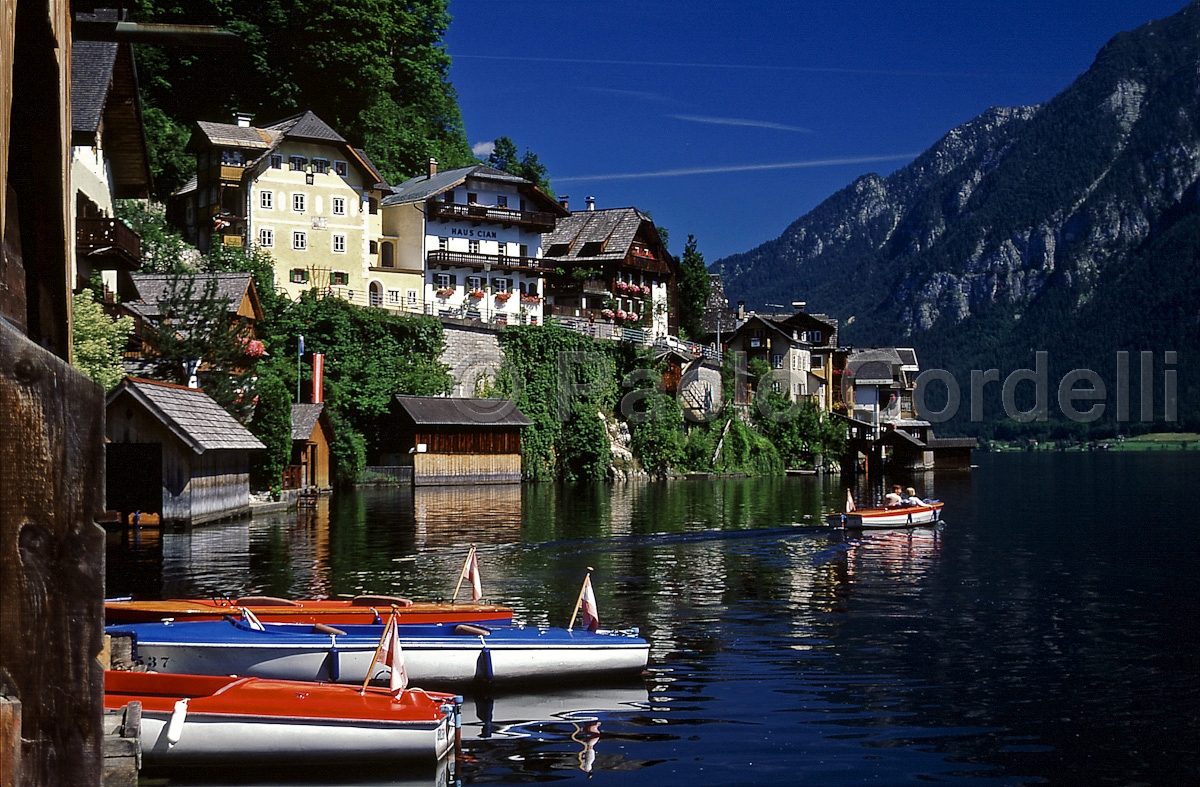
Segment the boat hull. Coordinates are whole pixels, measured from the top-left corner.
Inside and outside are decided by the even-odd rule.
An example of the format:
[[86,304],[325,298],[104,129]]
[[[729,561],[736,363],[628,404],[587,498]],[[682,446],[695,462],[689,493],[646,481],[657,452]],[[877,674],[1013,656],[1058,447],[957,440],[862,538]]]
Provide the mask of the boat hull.
[[[646,667],[649,645],[644,639],[624,635],[496,625],[486,637],[453,633],[454,626],[413,626],[400,628],[400,640],[410,685],[432,688],[459,688],[475,683],[525,683],[587,679],[612,679],[639,674]],[[265,632],[251,631],[229,620],[213,623],[147,624],[110,628],[110,632],[131,631],[136,635],[136,657],[149,668],[206,675],[249,675],[276,679],[360,683],[367,679],[383,627],[377,626],[345,626],[346,635],[305,634],[283,624],[267,624]],[[389,668],[375,664],[369,679],[384,680],[390,673]]]
[[[396,696],[375,687],[361,694],[352,687],[247,678],[212,678],[152,673],[111,673],[106,674],[105,707],[117,709],[135,701],[142,704],[140,738],[143,759],[151,766],[293,763],[355,763],[418,759],[437,760],[453,747],[454,733],[448,695],[428,695],[420,691]],[[187,696],[189,706],[182,712],[176,703]]]
[[[220,620],[225,616],[238,613],[239,608],[247,608],[263,622],[346,624],[378,624],[391,613],[392,607],[387,598],[377,598],[375,603],[362,603],[358,600],[330,599],[287,601],[283,603],[254,603],[254,599],[175,599],[158,601],[112,600],[105,601],[105,617],[109,624],[156,622],[166,619],[208,621]],[[398,606],[396,613],[401,624],[504,622],[512,620],[512,609],[504,606],[473,603],[448,603],[408,602],[408,606]]]
[[842,514],[836,513],[827,516],[827,524],[832,527],[851,529],[891,529],[929,525],[940,521],[943,505],[942,501],[932,501],[919,506],[904,506],[889,508],[873,508],[856,510]]

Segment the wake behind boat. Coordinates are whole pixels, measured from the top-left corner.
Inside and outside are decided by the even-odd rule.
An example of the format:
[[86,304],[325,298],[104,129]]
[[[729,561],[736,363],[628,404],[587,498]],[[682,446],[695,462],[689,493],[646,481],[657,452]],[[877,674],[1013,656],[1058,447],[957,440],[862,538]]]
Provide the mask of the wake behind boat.
[[462,623],[511,622],[513,611],[508,607],[477,603],[442,603],[418,602],[394,596],[361,595],[351,599],[317,599],[295,600],[264,596],[250,596],[233,599],[174,599],[158,601],[148,600],[111,599],[105,601],[105,617],[108,624],[154,622],[170,618],[177,621],[192,620],[220,620],[227,615],[236,614],[240,608],[248,609],[263,622],[346,624],[381,624],[394,608],[401,624],[458,622]]
[[361,692],[354,687],[245,678],[111,671],[105,673],[105,708],[118,709],[134,701],[141,704],[140,738],[142,755],[148,765],[236,765],[278,763],[360,764],[364,762],[419,758],[433,761],[445,754],[454,743],[452,716],[457,712],[453,697],[416,690],[396,693],[372,687]]
[[849,529],[891,529],[933,524],[939,522],[944,503],[937,500],[927,500],[919,505],[905,505],[881,508],[854,509],[843,513],[832,513],[826,517],[828,526]]
[[[608,679],[639,674],[647,664],[649,643],[631,633],[529,627],[510,625],[416,624],[398,627],[404,663],[411,686],[457,688],[477,682],[492,683],[548,682],[587,679]],[[107,632],[116,636],[126,633],[134,635],[134,656],[151,669],[206,675],[248,675],[278,679],[362,683],[368,676],[384,625],[346,625],[335,628],[323,625],[261,623],[257,628],[250,622],[229,618],[215,622],[151,623],[108,627]],[[391,670],[378,665],[369,677],[374,681],[386,677]]]

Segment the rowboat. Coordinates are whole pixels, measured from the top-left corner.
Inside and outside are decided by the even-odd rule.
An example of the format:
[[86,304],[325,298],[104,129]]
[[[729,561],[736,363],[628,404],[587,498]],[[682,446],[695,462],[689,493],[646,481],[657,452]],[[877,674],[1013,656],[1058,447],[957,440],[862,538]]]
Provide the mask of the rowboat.
[[826,517],[828,526],[849,529],[883,529],[900,528],[932,524],[940,521],[941,513],[944,503],[937,500],[928,500],[920,505],[912,505],[881,508],[871,508],[857,509],[843,513],[832,513]]
[[141,704],[140,740],[143,759],[150,766],[243,764],[272,762],[351,763],[421,758],[432,761],[446,753],[454,743],[453,717],[458,711],[453,696],[416,690],[394,693],[371,686],[362,693],[355,687],[233,677],[139,672],[109,671],[105,673],[105,708],[119,709],[134,701]]
[[171,618],[177,621],[192,620],[219,620],[246,607],[262,621],[271,622],[346,624],[378,624],[395,608],[401,623],[494,622],[512,621],[512,608],[488,604],[415,602],[401,597],[374,595],[361,595],[351,599],[321,599],[293,600],[267,596],[249,596],[233,599],[177,599],[158,601],[146,600],[112,599],[105,602],[105,618],[109,624],[151,622]]
[[[457,688],[480,682],[487,684],[605,679],[639,674],[647,664],[649,644],[632,630],[625,632],[574,630],[530,627],[508,624],[415,624],[398,627],[405,667],[412,685],[434,688]],[[206,675],[248,675],[277,679],[361,683],[367,679],[384,626],[376,625],[347,625],[259,623],[231,617],[221,621],[147,623],[107,627],[112,636],[133,636],[134,657],[151,669]],[[390,675],[390,669],[377,664],[369,677],[374,681]]]

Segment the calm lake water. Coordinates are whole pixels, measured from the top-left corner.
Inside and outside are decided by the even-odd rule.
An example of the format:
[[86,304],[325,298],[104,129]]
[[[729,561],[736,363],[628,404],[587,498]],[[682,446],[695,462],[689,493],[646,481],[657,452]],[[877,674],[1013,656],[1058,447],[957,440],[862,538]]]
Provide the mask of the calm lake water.
[[[389,593],[433,600],[450,596],[468,545],[477,545],[486,599],[510,604],[526,622],[564,626],[588,565],[593,568],[602,626],[637,626],[652,643],[650,673],[635,685],[467,699],[461,757],[441,771],[323,774],[319,783],[512,784],[554,780],[627,785],[813,784],[1200,785],[1200,519],[1195,513],[1200,454],[1164,452],[1147,454],[976,454],[977,468],[968,473],[931,473],[894,479],[947,502],[941,527],[846,537],[823,526],[822,514],[842,504],[846,487],[840,478],[731,479],[586,487],[546,485],[360,491],[323,502],[318,510],[173,532],[111,533],[107,592],[148,597]],[[868,502],[893,478],[855,482],[855,499]],[[171,784],[212,780],[208,773],[172,776]]]

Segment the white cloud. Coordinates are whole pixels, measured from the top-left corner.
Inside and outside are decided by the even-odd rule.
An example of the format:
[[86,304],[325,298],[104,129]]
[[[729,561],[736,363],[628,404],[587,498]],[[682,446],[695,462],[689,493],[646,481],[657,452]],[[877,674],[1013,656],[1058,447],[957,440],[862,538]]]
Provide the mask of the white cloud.
[[494,151],[495,145],[493,141],[482,141],[475,143],[472,147],[472,153],[476,156],[489,156]]
[[684,121],[707,124],[757,128],[806,133],[812,133],[811,129],[766,121],[759,121],[747,119],[686,115],[673,114],[666,117]]
[[817,167],[872,163],[916,158],[919,153],[899,154],[812,160],[762,164],[686,168],[635,173],[617,173],[583,176],[554,177],[554,183],[579,181],[599,181],[661,177],[674,177],[696,175]]

